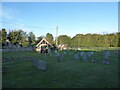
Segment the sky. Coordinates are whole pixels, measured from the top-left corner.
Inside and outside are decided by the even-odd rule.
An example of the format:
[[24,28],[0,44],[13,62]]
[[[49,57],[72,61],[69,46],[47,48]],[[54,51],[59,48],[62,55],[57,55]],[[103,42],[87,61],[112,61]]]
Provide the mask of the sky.
[[8,31],[14,29],[21,29],[27,32],[28,32],[32,31],[35,35],[37,37],[44,35],[44,36],[48,33],[54,34],[53,35],[55,38],[56,34],[56,28],[58,25],[58,35],[67,35],[72,37],[76,35],[77,34],[98,33],[111,33],[118,32],[118,3],[116,2],[2,2],[1,9],[2,13],[0,13],[0,17],[2,17],[2,26],[0,26],[0,28],[6,28],[7,30]]

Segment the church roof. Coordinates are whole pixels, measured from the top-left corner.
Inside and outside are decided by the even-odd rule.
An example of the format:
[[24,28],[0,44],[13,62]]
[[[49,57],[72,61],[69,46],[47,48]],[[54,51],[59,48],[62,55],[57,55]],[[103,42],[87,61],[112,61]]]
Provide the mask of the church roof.
[[35,46],[39,46],[43,41],[47,42],[47,44],[51,45],[45,38],[41,38],[43,39]]

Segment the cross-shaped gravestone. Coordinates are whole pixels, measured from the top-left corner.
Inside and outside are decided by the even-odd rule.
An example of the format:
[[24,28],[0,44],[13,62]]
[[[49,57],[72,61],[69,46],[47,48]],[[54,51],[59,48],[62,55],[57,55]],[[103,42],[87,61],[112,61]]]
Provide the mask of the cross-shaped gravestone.
[[37,67],[38,69],[43,71],[46,70],[46,62],[41,60],[39,60],[37,64]]

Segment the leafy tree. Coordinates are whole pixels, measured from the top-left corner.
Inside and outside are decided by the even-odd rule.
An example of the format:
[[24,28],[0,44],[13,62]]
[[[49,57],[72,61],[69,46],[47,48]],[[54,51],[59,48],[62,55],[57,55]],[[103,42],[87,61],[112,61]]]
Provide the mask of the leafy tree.
[[29,32],[28,37],[29,45],[31,45],[35,44],[35,36],[33,32]]
[[21,45],[25,47],[28,46],[29,43],[27,37],[29,36],[25,33],[27,32],[21,31],[21,33],[22,37],[20,43],[23,44]]
[[2,30],[0,30],[0,42],[2,42]]
[[48,41],[49,42],[52,44],[53,44],[53,35],[49,33],[47,33],[46,36],[46,38]]
[[117,44],[119,45],[116,46],[120,47],[120,32],[116,33],[116,35],[118,40]]
[[41,36],[39,36],[36,41],[36,45],[37,44],[41,41],[43,37]]
[[9,32],[8,37],[7,37],[12,44],[16,44],[15,45],[20,43],[22,39],[22,32],[21,34],[22,30],[13,30],[15,31],[11,30],[13,31]]
[[7,38],[7,36],[6,38],[7,34],[6,29],[2,29],[2,42],[5,42]]
[[58,44],[60,45],[65,44],[69,45],[70,43],[71,38],[69,36],[65,35],[60,35],[58,38]]

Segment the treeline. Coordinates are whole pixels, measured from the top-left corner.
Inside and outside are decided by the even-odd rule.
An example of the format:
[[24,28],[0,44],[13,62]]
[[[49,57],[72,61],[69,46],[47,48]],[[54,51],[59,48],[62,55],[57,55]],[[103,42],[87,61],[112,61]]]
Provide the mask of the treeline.
[[0,34],[1,38],[0,36],[0,41],[2,44],[3,47],[5,42],[9,42],[14,45],[18,45],[18,44],[24,47],[34,46],[36,44],[43,38],[46,38],[52,45],[54,43],[52,34],[48,33],[47,32],[46,36],[41,36],[37,38],[36,38],[34,33],[32,32],[30,32],[27,34],[28,33],[22,30],[11,30],[11,31],[7,33],[6,29],[2,29],[1,31],[0,29]]
[[[99,34],[78,34],[76,35],[72,38],[66,35],[62,35],[58,36],[58,45],[68,45],[70,47],[120,47],[120,33],[113,33],[111,34],[107,34],[103,35]],[[3,29],[1,30],[0,31],[0,43],[1,41],[3,46],[4,45],[3,43],[7,41],[8,41],[13,44],[15,45],[18,44],[25,47],[30,46],[32,46],[38,43],[42,38],[46,38],[52,45],[55,45],[56,40],[54,40],[53,35],[49,33],[46,34],[46,36],[41,36],[37,38],[36,38],[34,33],[32,32],[30,32],[27,34],[28,33],[22,30],[11,30],[8,34],[6,30],[7,29]]]
[[119,47],[120,45],[119,41],[120,43],[120,33],[115,33],[117,34],[111,33],[113,34],[107,34],[103,35],[99,34],[88,34],[82,35],[84,34],[78,34],[71,39],[70,46],[72,47],[76,46],[74,47]]

